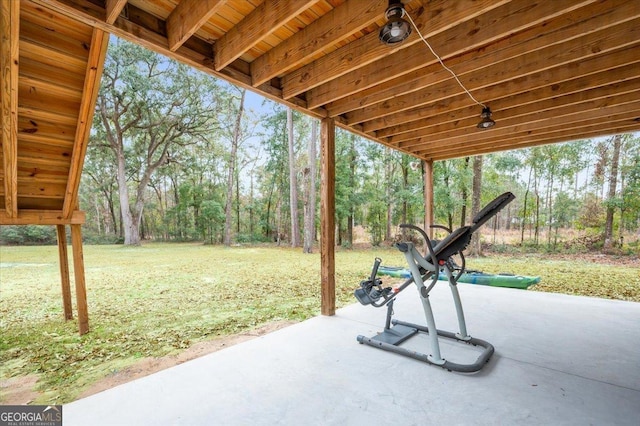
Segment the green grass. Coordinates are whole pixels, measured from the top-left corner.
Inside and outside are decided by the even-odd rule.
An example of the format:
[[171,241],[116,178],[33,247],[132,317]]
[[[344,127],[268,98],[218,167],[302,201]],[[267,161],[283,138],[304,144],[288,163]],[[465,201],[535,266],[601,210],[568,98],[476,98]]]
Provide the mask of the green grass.
[[[227,248],[197,244],[148,244],[141,247],[107,246],[84,246],[90,333],[79,337],[75,321],[63,321],[57,247],[0,247],[0,380],[30,374],[38,374],[41,396],[35,403],[49,404],[73,401],[88,385],[145,357],[158,357],[179,352],[197,342],[244,331],[275,320],[302,320],[320,313],[320,254],[303,255],[299,249],[267,247]],[[640,301],[640,278],[637,266],[617,267],[572,260],[552,260],[530,256],[526,257],[493,257],[468,260],[468,267],[493,272],[510,272],[526,275],[542,275],[542,282],[534,289]],[[369,250],[338,251],[336,258],[336,280],[337,306],[354,303],[353,290],[368,274],[374,257],[380,256],[386,265],[404,265],[404,258],[397,250],[373,249]]]

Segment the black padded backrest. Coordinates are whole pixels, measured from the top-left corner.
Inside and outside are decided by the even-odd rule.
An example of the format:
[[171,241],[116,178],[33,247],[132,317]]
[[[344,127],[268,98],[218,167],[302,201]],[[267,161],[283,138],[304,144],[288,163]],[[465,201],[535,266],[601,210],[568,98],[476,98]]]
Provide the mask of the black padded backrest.
[[447,259],[457,253],[462,251],[466,248],[470,241],[472,233],[469,226],[465,226],[455,230],[442,240],[437,243],[433,249],[437,259],[439,260],[443,259]]
[[474,232],[485,223],[494,216],[508,204],[516,197],[510,192],[505,192],[497,197],[488,204],[473,218],[471,228],[471,232]]

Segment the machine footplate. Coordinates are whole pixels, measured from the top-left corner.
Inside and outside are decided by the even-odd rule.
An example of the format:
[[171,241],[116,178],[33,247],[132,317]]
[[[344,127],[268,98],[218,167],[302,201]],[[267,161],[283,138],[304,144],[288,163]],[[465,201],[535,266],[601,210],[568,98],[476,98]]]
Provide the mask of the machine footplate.
[[394,325],[394,326],[371,338],[373,340],[379,341],[393,345],[398,345],[418,333],[418,329],[402,325]]

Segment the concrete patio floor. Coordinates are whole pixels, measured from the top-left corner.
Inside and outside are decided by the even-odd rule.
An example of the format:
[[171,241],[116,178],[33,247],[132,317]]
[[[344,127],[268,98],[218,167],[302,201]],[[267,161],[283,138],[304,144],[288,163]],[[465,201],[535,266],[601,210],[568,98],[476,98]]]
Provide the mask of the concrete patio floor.
[[[497,351],[481,372],[470,375],[449,372],[437,367],[356,343],[356,335],[372,336],[384,326],[384,310],[356,304],[340,309],[335,317],[318,317],[65,405],[63,411],[65,425],[429,425],[481,424],[576,425],[640,425],[640,303],[616,301],[573,296],[459,284],[470,335],[493,343]],[[438,329],[457,331],[455,312],[447,284],[434,287],[431,298]],[[395,309],[395,318],[424,324],[424,316],[414,287],[400,294]],[[460,362],[473,361],[477,355],[473,347],[444,342],[441,347],[443,357]],[[419,335],[405,345],[429,353],[427,338]]]

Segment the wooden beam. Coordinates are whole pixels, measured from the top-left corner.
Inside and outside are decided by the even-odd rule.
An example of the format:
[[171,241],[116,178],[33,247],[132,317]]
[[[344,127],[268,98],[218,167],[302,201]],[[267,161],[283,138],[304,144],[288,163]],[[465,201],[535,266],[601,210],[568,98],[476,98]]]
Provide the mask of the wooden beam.
[[19,43],[20,3],[15,1],[0,1],[0,69],[1,105],[0,118],[2,153],[3,159],[5,212],[8,217],[12,218],[18,215],[17,165],[18,147],[17,139],[18,121]]
[[628,120],[623,122],[599,123],[596,125],[576,130],[565,131],[561,130],[538,137],[532,137],[524,134],[514,135],[514,138],[510,138],[508,144],[504,144],[478,147],[472,153],[467,150],[452,151],[445,153],[440,153],[432,157],[427,152],[424,155],[436,161],[461,157],[510,150],[520,149],[535,146],[571,141],[581,140],[598,137],[609,136],[622,133],[636,132],[640,130],[640,124]]
[[[499,113],[492,118],[497,119],[501,126],[488,132],[479,132],[475,125],[479,120],[479,108],[469,108],[455,120],[448,122],[442,120],[440,124],[393,136],[387,140],[392,145],[407,148],[419,144],[420,139],[425,138],[432,140],[462,137],[473,137],[483,134],[499,133],[502,129],[515,125],[524,125],[576,114],[584,114],[620,104],[630,103],[637,99],[637,94],[640,90],[640,76],[634,79],[606,85],[562,96],[545,98],[541,97],[540,101],[521,104],[510,108],[498,109]],[[505,101],[516,104],[518,95],[515,100],[509,100]]]
[[[251,78],[248,74],[249,65],[243,62],[246,72],[234,66],[242,60],[237,60],[230,66],[218,71],[213,68],[212,46],[206,43],[212,54],[203,53],[203,49],[195,50],[185,45],[173,52],[169,49],[167,37],[161,33],[151,30],[136,21],[129,20],[120,16],[112,26],[104,21],[105,10],[87,0],[77,5],[78,0],[30,0],[36,5],[50,9],[91,26],[105,31],[181,62],[206,73],[252,91],[258,91],[262,96],[288,106],[317,118],[326,117],[326,111],[320,108],[311,111],[306,108],[306,101],[298,97],[283,99],[281,89],[270,84],[264,84],[254,88],[251,84]],[[129,19],[138,18],[142,21],[155,18],[143,11],[129,5],[129,10],[135,10],[135,14],[130,16]],[[50,116],[49,121],[56,118]]]
[[99,29],[94,29],[91,44],[85,77],[83,93],[77,125],[67,187],[66,189],[63,210],[64,217],[69,217],[78,206],[78,193],[90,132],[104,64],[110,34]]
[[621,105],[616,107],[603,109],[584,116],[578,113],[571,118],[566,117],[558,120],[549,120],[545,123],[516,126],[512,126],[502,129],[491,136],[492,131],[487,131],[487,136],[475,139],[441,141],[435,140],[416,147],[415,151],[419,154],[426,154],[434,158],[443,154],[449,154],[459,151],[463,151],[470,155],[487,152],[486,149],[496,148],[500,146],[512,146],[521,140],[525,142],[536,139],[546,139],[553,135],[560,134],[568,138],[564,140],[571,140],[580,139],[579,135],[587,129],[591,131],[610,127],[631,126],[640,127],[640,123],[635,120],[640,116],[640,101],[629,104]]
[[[527,0],[515,0],[502,7],[462,23],[448,31],[436,35],[430,39],[430,45],[439,47],[435,51],[444,59],[467,52],[472,49],[483,48],[488,44],[558,15],[576,8],[579,4],[571,3],[563,8],[555,4],[541,2],[534,6]],[[309,91],[306,96],[310,108],[321,106],[351,94],[407,74],[431,64],[438,66],[438,71],[443,69],[425,44],[417,44],[407,49],[392,54],[362,68],[356,73],[352,72],[328,82]],[[582,4],[594,1],[586,0]]]
[[214,61],[216,70],[221,70],[287,22],[306,9],[314,5],[318,0],[266,0],[255,9],[214,44]]
[[[502,61],[529,53],[551,45],[558,44],[631,19],[639,13],[635,0],[614,0],[608,2],[598,3],[584,7],[550,20],[545,20],[522,31],[493,42],[489,48],[470,49],[461,55],[446,59],[446,64],[458,74],[473,71],[493,64],[497,61]],[[326,107],[331,116],[362,108],[391,99],[400,95],[418,91],[425,87],[450,78],[450,74],[443,70],[439,63],[435,63],[401,76],[330,103]],[[448,50],[445,44],[444,49]]]
[[[511,96],[493,100],[491,107],[501,111],[501,115],[505,117],[513,117],[513,110],[506,114],[505,110],[533,104],[546,100],[558,98],[552,107],[561,107],[567,99],[561,97],[588,90],[610,85],[612,81],[621,82],[640,77],[640,72],[637,64],[630,64],[617,68],[611,69],[571,80],[558,82],[535,89],[528,90],[522,93],[515,93]],[[433,115],[419,120],[378,130],[376,134],[378,138],[394,137],[393,141],[410,140],[409,133],[425,128],[448,122],[452,122],[471,117],[479,117],[477,104],[470,107],[460,108],[456,105],[466,103],[462,98],[467,98],[466,94],[451,98],[443,102],[439,102],[438,105],[430,104],[423,108],[431,110]],[[526,85],[522,89],[529,89]],[[442,107],[450,106],[446,109]]]
[[388,4],[388,0],[374,0],[370,2],[349,0],[327,13],[275,47],[256,59],[251,64],[251,73],[254,86],[259,85],[298,65],[308,58],[325,49],[327,45],[335,44],[350,36],[355,32],[373,23],[383,14]]
[[[562,13],[578,6],[572,3],[568,8],[557,7],[559,5],[542,2],[532,6],[531,1],[515,0],[507,4],[473,19],[468,19],[451,29],[428,38],[432,46],[437,46],[435,50],[441,58],[448,58],[478,48],[534,25],[544,20]],[[443,69],[426,45],[419,43],[407,49],[393,53],[361,68],[357,73],[352,72],[332,80],[307,92],[306,97],[310,108],[324,105],[328,103],[419,69],[429,64],[437,65],[439,70]],[[594,0],[586,0],[584,3]]]
[[70,218],[63,216],[62,211],[50,210],[31,210],[21,209],[17,216],[9,217],[6,211],[0,209],[0,225],[53,225],[76,224],[81,224],[85,223],[85,212],[75,210]]
[[[552,45],[505,60],[501,60],[500,51],[493,56],[489,66],[479,69],[470,64],[474,61],[469,57],[463,72],[456,72],[465,83],[465,87],[481,98],[485,103],[489,100],[484,93],[485,88],[518,78],[540,72],[553,67],[567,66],[573,62],[579,62],[636,43],[640,35],[640,18],[627,22],[558,44]],[[436,99],[464,93],[458,83],[450,77],[437,70],[438,77],[434,78],[432,84],[417,91],[403,95],[348,113],[347,117],[349,125],[372,120],[387,115],[396,114],[402,111],[432,102]]]
[[70,284],[70,279],[67,244],[66,225],[56,225],[58,246],[60,270],[61,276],[61,288],[62,292],[64,316],[66,320],[73,319]]
[[81,225],[77,225],[73,224],[71,228],[72,245],[74,266],[74,272],[76,296],[76,300],[78,315],[79,334],[82,335],[86,334],[89,330],[89,325],[87,299],[86,293],[85,274],[83,254],[82,236]]
[[109,24],[113,24],[116,20],[122,11],[128,0],[105,0],[106,19],[104,20]]
[[335,121],[330,118],[326,118],[321,121],[321,314],[331,316],[335,314],[335,197]]
[[[374,62],[391,56],[395,52],[407,49],[421,41],[415,31],[404,41],[397,46],[391,47],[383,44],[379,41],[378,32],[374,31],[310,63],[284,76],[282,80],[283,95],[285,99],[307,91],[328,81],[352,72]],[[435,0],[429,2],[428,6],[411,12],[412,18],[425,37],[431,37],[446,30],[454,27],[458,24],[506,3],[504,0],[495,1],[487,0],[461,0],[454,2],[443,0]]]
[[[628,66],[632,68],[631,75],[639,69],[637,64],[640,60],[637,44],[604,55],[600,55],[571,64],[548,69],[484,88],[483,91],[491,101],[492,107],[494,102],[503,104],[505,108],[534,102],[538,100],[533,94],[543,99],[554,99],[556,89],[560,92],[559,96],[587,89],[592,85],[589,79],[593,79],[593,87],[605,85],[613,81],[623,81],[629,78]],[[412,131],[440,123],[439,119],[435,124],[431,118],[443,114],[452,114],[454,121],[461,118],[455,111],[474,105],[465,93],[449,96],[434,96],[434,101],[398,114],[390,115],[363,123],[364,132],[374,132],[381,137]],[[515,103],[511,104],[510,98],[516,98]]]
[[434,225],[434,201],[433,166],[433,161],[429,160],[423,160],[422,165],[424,173],[424,190],[425,218],[424,228],[429,238],[433,238],[433,229],[430,225]]
[[181,0],[168,17],[166,21],[168,45],[170,50],[174,52],[196,32],[213,15],[217,12],[220,7],[225,4],[225,0]]
[[608,114],[616,114],[624,112],[628,108],[632,108],[638,99],[638,93],[640,89],[640,78],[628,82],[620,83],[619,93],[610,91],[607,86],[567,96],[574,100],[566,105],[559,103],[558,107],[553,106],[553,99],[530,105],[517,108],[513,110],[523,109],[530,112],[514,113],[515,117],[504,116],[503,120],[498,120],[496,127],[486,131],[477,129],[478,117],[461,121],[456,123],[449,123],[425,129],[415,132],[412,139],[391,146],[400,146],[406,149],[415,150],[418,145],[431,144],[435,141],[448,148],[458,143],[462,145],[467,144],[472,140],[476,143],[479,139],[490,138],[500,135],[507,137],[513,132],[512,128],[516,127],[520,130],[533,130],[555,125],[568,124],[586,119],[595,118],[599,119]]

